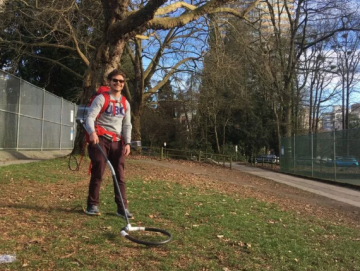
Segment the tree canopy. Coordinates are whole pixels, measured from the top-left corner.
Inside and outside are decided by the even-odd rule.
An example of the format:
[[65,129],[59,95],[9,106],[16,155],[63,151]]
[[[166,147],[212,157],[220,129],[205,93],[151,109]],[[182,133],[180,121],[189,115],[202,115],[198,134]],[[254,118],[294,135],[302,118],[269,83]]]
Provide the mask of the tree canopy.
[[[106,76],[111,70],[119,67],[125,70],[128,76],[126,91],[131,102],[134,125],[134,140],[141,140],[140,119],[143,113],[168,115],[169,126],[181,129],[170,121],[168,104],[162,104],[156,112],[143,108],[149,100],[157,102],[153,95],[166,90],[168,97],[176,97],[179,111],[187,112],[187,91],[198,94],[197,116],[190,122],[187,117],[185,130],[191,134],[192,146],[200,146],[204,140],[219,152],[224,152],[226,144],[239,144],[251,152],[257,152],[261,146],[271,149],[279,147],[280,137],[306,130],[310,132],[317,131],[321,104],[338,94],[343,98],[343,126],[350,127],[349,107],[350,96],[354,93],[355,73],[348,73],[359,59],[357,46],[359,17],[356,1],[346,0],[311,1],[307,0],[285,1],[256,0],[232,1],[228,0],[180,1],[151,0],[147,1],[111,0],[72,0],[56,1],[34,0],[8,0],[0,9],[0,43],[1,67],[43,87],[50,87],[56,94],[79,98],[80,103],[85,103],[98,86],[106,84]],[[342,77],[337,93],[329,91],[328,75],[335,74],[329,59],[337,54],[336,70]],[[209,34],[208,43],[199,48],[188,46],[190,42],[203,39],[200,32]],[[191,83],[175,89],[174,83],[196,77],[200,80],[196,87]],[[308,129],[302,127],[305,103],[309,103]],[[340,40],[346,41],[345,34],[354,38],[354,47],[345,46]],[[178,72],[186,72],[190,74],[178,80]],[[174,96],[169,92],[179,92]],[[354,54],[347,54],[350,49]]]

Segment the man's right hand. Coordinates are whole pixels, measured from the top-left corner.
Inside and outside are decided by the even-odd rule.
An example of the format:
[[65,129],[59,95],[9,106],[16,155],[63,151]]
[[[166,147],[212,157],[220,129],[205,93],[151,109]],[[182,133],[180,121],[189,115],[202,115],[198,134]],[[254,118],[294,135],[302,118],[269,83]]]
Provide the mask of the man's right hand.
[[99,139],[96,133],[97,132],[94,132],[90,134],[90,139],[89,137],[90,142],[94,144],[98,144],[99,143]]

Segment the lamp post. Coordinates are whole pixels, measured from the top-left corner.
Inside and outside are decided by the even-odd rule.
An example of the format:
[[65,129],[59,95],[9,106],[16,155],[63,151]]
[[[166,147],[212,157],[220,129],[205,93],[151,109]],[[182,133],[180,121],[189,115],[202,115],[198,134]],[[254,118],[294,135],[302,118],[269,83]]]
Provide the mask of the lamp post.
[[164,141],[164,146],[165,154],[165,158],[167,156],[166,153],[166,147],[167,143],[165,142]]

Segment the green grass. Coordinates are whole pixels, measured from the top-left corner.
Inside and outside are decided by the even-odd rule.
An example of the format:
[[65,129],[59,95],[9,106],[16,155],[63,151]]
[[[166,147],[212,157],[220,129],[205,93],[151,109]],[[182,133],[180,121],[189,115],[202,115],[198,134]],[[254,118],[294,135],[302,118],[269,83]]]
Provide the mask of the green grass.
[[[276,205],[244,198],[239,195],[222,193],[218,191],[193,187],[190,182],[187,186],[163,180],[144,181],[141,177],[128,179],[128,194],[131,210],[136,218],[130,222],[134,226],[144,226],[165,229],[173,234],[173,242],[159,247],[146,247],[131,242],[120,236],[119,231],[126,223],[114,215],[115,208],[112,185],[109,177],[104,181],[101,192],[101,217],[91,217],[83,215],[80,206],[84,205],[87,187],[76,185],[88,175],[78,173],[66,174],[59,177],[59,173],[67,170],[64,158],[32,164],[8,166],[0,168],[0,176],[5,176],[0,183],[1,187],[6,190],[12,186],[12,191],[21,190],[25,183],[40,186],[50,182],[54,189],[42,191],[43,197],[41,202],[26,194],[21,203],[7,203],[8,194],[0,196],[0,231],[6,235],[0,236],[0,254],[16,254],[18,260],[13,263],[0,265],[0,270],[18,270],[24,267],[28,270],[218,270],[360,270],[360,240],[358,231],[345,225],[327,222],[311,217],[301,217],[296,213],[283,211]],[[75,188],[71,190],[73,197],[66,201],[66,193],[62,187],[71,183]],[[53,199],[51,192],[65,193],[63,198]]]
[[[4,167],[0,167],[0,184],[9,184],[13,180],[25,179],[26,180],[33,180],[42,183],[55,183],[59,181],[59,176],[63,177],[66,176],[66,180],[70,182],[75,182],[81,180],[81,176],[68,169],[68,158],[64,159],[55,159],[37,162],[28,163],[24,164],[19,164],[11,165]],[[88,158],[85,158],[85,164]],[[74,168],[76,167],[72,165]]]

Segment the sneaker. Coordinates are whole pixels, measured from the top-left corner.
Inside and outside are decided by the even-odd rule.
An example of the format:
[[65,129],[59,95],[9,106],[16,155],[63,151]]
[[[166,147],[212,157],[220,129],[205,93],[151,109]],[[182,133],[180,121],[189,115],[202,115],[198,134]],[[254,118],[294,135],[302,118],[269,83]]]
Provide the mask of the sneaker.
[[91,215],[100,215],[100,210],[99,212],[98,206],[94,205],[88,205],[86,210],[85,211],[86,214]]
[[118,207],[116,214],[117,215],[125,219],[125,213],[126,213],[127,218],[129,218],[129,219],[133,217],[133,216],[129,211],[128,209],[125,209],[125,212],[124,211],[123,209],[119,209]]

